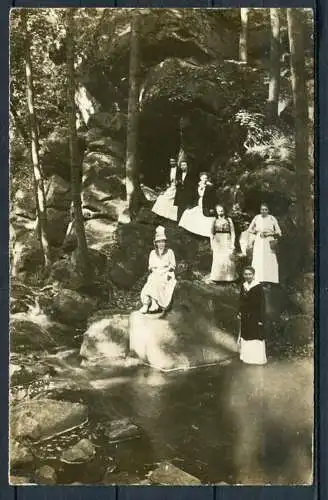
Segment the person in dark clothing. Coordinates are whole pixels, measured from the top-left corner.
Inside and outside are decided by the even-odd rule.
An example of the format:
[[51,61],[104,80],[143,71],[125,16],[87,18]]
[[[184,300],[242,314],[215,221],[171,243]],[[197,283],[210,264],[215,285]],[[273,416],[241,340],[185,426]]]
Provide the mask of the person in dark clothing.
[[216,204],[217,206],[216,193],[215,187],[212,183],[208,174],[207,173],[208,179],[203,196],[203,201],[202,205],[203,211],[203,215],[207,217],[212,217],[216,215]]
[[239,314],[240,322],[240,358],[244,363],[251,364],[266,364],[267,360],[266,355],[264,330],[265,310],[265,299],[263,289],[261,284],[254,280],[255,270],[248,265],[244,270],[243,274],[244,282],[241,287],[240,294],[240,310]]
[[188,208],[193,207],[196,203],[196,198],[197,193],[195,177],[191,173],[188,168],[188,165],[186,161],[181,161],[180,166],[178,170],[176,181],[176,193],[174,201],[174,205],[178,207],[177,222],[179,222],[184,211]]

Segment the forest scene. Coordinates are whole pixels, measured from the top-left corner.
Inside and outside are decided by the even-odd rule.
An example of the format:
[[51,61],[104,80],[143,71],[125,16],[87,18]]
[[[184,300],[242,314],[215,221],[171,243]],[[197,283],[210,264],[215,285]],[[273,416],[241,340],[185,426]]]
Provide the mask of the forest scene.
[[[10,484],[125,484],[148,485],[255,484],[307,484],[312,483],[314,310],[314,44],[312,9],[247,8],[213,9],[118,8],[40,9],[11,9],[10,22],[10,432]],[[208,238],[191,232],[152,210],[157,199],[168,187],[171,159],[185,163],[196,179],[204,172],[212,179],[216,202],[224,207],[237,235],[232,251],[236,277],[226,282],[209,280],[213,249]],[[242,238],[264,203],[278,220],[281,231],[277,253],[280,283],[264,283],[267,366],[261,367],[240,364],[236,340],[240,334],[239,295],[243,269],[252,264],[252,247],[243,250]],[[174,300],[163,316],[138,313],[148,273],[148,259],[158,227],[163,228],[176,259]]]

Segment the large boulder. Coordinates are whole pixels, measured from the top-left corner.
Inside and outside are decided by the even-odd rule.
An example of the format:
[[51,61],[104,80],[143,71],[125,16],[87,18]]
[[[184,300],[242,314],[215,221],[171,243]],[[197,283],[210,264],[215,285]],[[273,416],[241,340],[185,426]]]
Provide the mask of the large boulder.
[[24,217],[33,220],[36,218],[36,210],[35,195],[34,190],[30,187],[29,189],[25,189],[21,188],[17,190],[11,200],[11,204],[15,215]]
[[82,195],[82,199],[83,207],[108,218],[114,221],[118,221],[127,209],[127,204],[126,200],[120,198],[112,199],[112,195],[102,189],[110,189],[110,184],[99,182],[95,182],[83,190]]
[[95,152],[100,152],[110,154],[115,158],[123,160],[124,158],[124,145],[120,142],[113,140],[111,137],[103,136],[91,140],[89,135],[89,139],[88,148],[89,150]]
[[92,181],[98,177],[102,178],[107,177],[111,175],[117,175],[123,178],[124,174],[124,165],[122,159],[116,157],[109,152],[105,152],[93,151],[88,150],[85,155],[83,161],[83,186],[85,186]]
[[[32,227],[31,232],[27,231],[20,234],[16,234],[15,241],[13,242],[11,260],[11,274],[15,277],[23,273],[35,273],[43,263],[43,254],[38,240],[33,236]],[[33,230],[35,226],[33,222]]]
[[61,177],[57,175],[52,175],[48,180],[46,188],[46,195],[47,209],[52,208],[65,211],[69,210],[70,205],[71,201],[71,191],[69,182],[65,180]]
[[230,294],[225,291],[213,289],[204,285],[184,281],[180,283],[175,294],[172,310],[164,317],[159,317],[155,314],[144,315],[139,312],[132,313],[130,317],[129,333],[130,339],[130,348],[141,360],[157,369],[164,371],[187,369],[202,365],[216,364],[228,360],[236,354],[237,350],[236,340],[238,333],[238,324],[236,306],[236,295],[233,290]]
[[37,442],[46,440],[80,426],[86,422],[88,418],[88,412],[87,407],[79,403],[75,403],[45,399],[32,400],[26,402],[11,407],[10,422],[10,427],[11,437],[19,441],[28,439]]
[[47,236],[49,244],[55,246],[61,246],[64,240],[70,220],[70,214],[68,210],[59,210],[55,208],[49,208],[47,211]]
[[93,218],[95,219],[90,219],[85,222],[85,229],[86,237],[89,249],[93,249],[106,254],[108,256],[112,253],[114,244],[116,240],[115,233],[117,228],[117,224],[113,221],[103,218]]
[[36,484],[44,484],[53,485],[57,483],[57,476],[56,472],[54,468],[48,465],[43,465],[37,470],[35,474],[35,478]]
[[160,485],[175,486],[197,486],[201,485],[201,481],[197,478],[168,462],[161,462],[156,468],[156,469],[150,472],[149,477],[152,484]]
[[79,442],[65,450],[63,452],[60,459],[62,462],[72,464],[79,464],[91,461],[95,457],[96,449],[93,443],[87,439],[81,439]]
[[83,323],[94,309],[97,303],[89,297],[83,296],[76,291],[65,288],[59,288],[54,295],[52,301],[52,315],[57,321],[61,321],[65,324],[79,324]]
[[153,227],[143,224],[135,223],[126,225],[119,226],[117,232],[117,249],[113,256],[113,266],[110,272],[110,278],[115,284],[123,288],[129,288],[135,284],[145,273],[147,269],[148,257],[149,252],[153,245]]
[[128,349],[128,330],[129,320],[128,315],[124,315],[116,314],[116,315],[93,322],[88,328],[84,334],[80,352],[81,357],[89,364],[105,364],[111,360],[119,358],[123,358],[127,355]]
[[102,422],[100,425],[100,430],[108,440],[112,443],[134,439],[140,437],[142,431],[131,419],[127,418],[120,418],[122,419],[113,420],[109,422]]
[[33,462],[34,458],[32,454],[27,447],[15,440],[11,439],[10,442],[9,452],[10,458],[10,467],[12,471],[14,468],[30,464]]
[[[79,269],[77,249],[53,263],[49,272],[47,279],[47,283],[52,284],[55,282],[64,288],[77,291],[85,290],[88,286],[85,282],[85,278]],[[106,282],[107,262],[107,256],[103,253],[90,247],[88,251],[90,265],[93,273],[94,285],[97,287],[92,289],[97,292],[97,288],[100,282],[104,283]],[[99,295],[98,292],[94,295]]]
[[[43,145],[40,152],[40,156],[42,163],[45,176],[50,177],[53,175],[57,175],[68,181],[70,180],[70,163],[69,140],[69,134],[66,127],[57,127],[49,136]],[[82,164],[83,157],[85,146],[85,142],[83,137],[79,136],[78,139],[78,164]]]
[[14,352],[21,350],[31,349],[36,350],[46,350],[56,346],[56,342],[53,336],[49,332],[49,331],[27,314],[23,313],[19,313],[11,315],[10,326],[10,340],[11,350]]

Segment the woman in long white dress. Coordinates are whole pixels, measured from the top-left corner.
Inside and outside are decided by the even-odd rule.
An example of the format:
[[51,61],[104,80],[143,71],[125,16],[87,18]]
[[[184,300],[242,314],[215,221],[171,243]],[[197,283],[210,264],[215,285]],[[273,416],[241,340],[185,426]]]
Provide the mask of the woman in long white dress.
[[177,221],[177,206],[174,205],[174,203],[176,192],[177,163],[174,158],[170,158],[170,173],[169,184],[166,190],[158,196],[151,210],[156,214],[162,217],[175,221]]
[[214,282],[230,282],[236,280],[236,271],[234,259],[233,260],[235,241],[235,231],[233,222],[231,218],[226,216],[223,206],[218,204],[216,208],[217,217],[215,218],[212,226],[211,245],[213,256],[210,280]]
[[146,283],[141,292],[141,299],[142,305],[140,312],[144,314],[151,312],[155,312],[167,309],[171,303],[174,290],[176,285],[175,272],[176,263],[174,253],[171,249],[167,247],[167,239],[165,233],[165,228],[162,226],[158,226],[155,233],[154,244],[155,248],[150,252],[149,259],[149,275]]
[[265,302],[264,293],[261,284],[255,278],[255,269],[249,266],[244,269],[243,274],[244,282],[241,287],[240,294],[240,308],[239,312],[240,326],[240,360],[245,363],[250,364],[262,365],[267,363],[265,339],[265,330],[264,326],[265,316]]
[[186,209],[183,213],[179,223],[179,226],[192,233],[202,236],[210,238],[212,233],[212,227],[215,217],[209,216],[205,216],[203,212],[203,200],[205,192],[206,187],[213,184],[209,183],[208,173],[200,173],[200,179],[197,190],[199,198],[196,206],[190,209]]
[[248,231],[254,238],[252,260],[252,266],[255,270],[255,280],[259,282],[279,283],[279,269],[278,265],[277,252],[276,253],[278,238],[282,235],[277,219],[269,213],[269,209],[267,204],[263,203],[260,208],[260,214],[255,216],[249,227]]

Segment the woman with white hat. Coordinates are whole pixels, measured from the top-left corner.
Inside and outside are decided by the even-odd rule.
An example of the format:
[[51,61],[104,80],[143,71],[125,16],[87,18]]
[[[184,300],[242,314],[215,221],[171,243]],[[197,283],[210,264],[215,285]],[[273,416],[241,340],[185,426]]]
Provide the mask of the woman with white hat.
[[151,312],[156,312],[160,310],[167,310],[172,300],[174,289],[176,285],[175,272],[176,263],[174,253],[171,249],[167,247],[167,239],[165,233],[165,228],[162,226],[157,226],[154,239],[154,249],[150,252],[149,259],[149,269],[150,273],[146,283],[141,292],[141,299],[142,305],[140,312],[144,314]]

